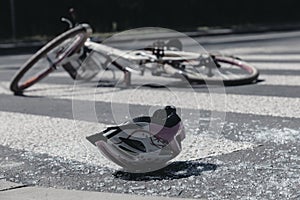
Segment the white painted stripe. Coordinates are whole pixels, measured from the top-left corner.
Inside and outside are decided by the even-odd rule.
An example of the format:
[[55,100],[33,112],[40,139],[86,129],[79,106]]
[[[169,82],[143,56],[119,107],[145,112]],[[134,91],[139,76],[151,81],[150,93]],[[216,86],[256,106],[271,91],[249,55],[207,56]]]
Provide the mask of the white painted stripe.
[[12,92],[7,88],[9,88],[8,84],[9,86],[9,82],[2,82],[4,81],[0,82],[0,94],[12,94]]
[[254,34],[236,35],[236,34],[225,36],[213,36],[202,37],[196,40],[201,44],[202,42],[207,43],[217,43],[236,42],[234,43],[241,42],[241,43],[244,42],[255,40],[256,41],[269,39],[281,39],[285,38],[296,37],[300,36],[300,31],[292,31],[283,33],[276,32],[268,33]]
[[288,75],[289,76],[281,75],[269,75],[261,74],[259,77],[260,80],[264,80],[263,81],[258,83],[258,85],[268,85],[279,86],[277,85],[284,86],[300,86],[300,76],[296,76]]
[[257,54],[248,55],[244,55],[240,58],[247,60],[264,60],[268,61],[268,60],[276,62],[277,61],[292,61],[294,60],[299,61],[300,57],[300,55],[298,54],[286,54],[282,55],[276,54],[267,54],[269,55],[261,54],[257,53]]
[[[267,54],[271,56],[274,56],[280,54],[288,55],[290,54],[299,55],[299,49],[297,45],[292,45],[294,46],[289,45],[289,46],[284,45],[280,46],[279,45],[274,48],[274,45],[264,46],[251,46],[251,48],[248,48],[250,47],[246,45],[242,47],[233,47],[233,48],[229,46],[223,47],[223,49],[219,49],[218,51],[225,54],[234,55],[243,58],[244,56],[253,55],[263,55]],[[216,51],[214,49],[210,51]]]
[[258,69],[261,70],[270,70],[271,73],[272,71],[273,70],[282,70],[299,71],[300,69],[300,64],[298,63],[268,63],[256,62],[252,64]]
[[[300,86],[300,76],[294,75],[287,75],[289,76],[283,75],[275,75],[265,74],[261,73],[259,77],[260,80],[264,80],[261,82],[257,84],[259,84],[275,86],[279,85],[282,86]],[[167,85],[173,82],[179,82],[180,80],[181,79],[162,77],[158,77],[149,75],[141,76],[137,75],[133,75],[132,78],[132,82],[138,82],[139,84],[144,83],[150,83],[165,84]],[[123,77],[123,74],[118,74],[117,72],[118,77]],[[65,77],[69,79],[68,75]],[[110,74],[110,78],[112,77]],[[59,75],[62,76],[62,75],[63,74]]]
[[[16,149],[20,149],[37,153],[45,153],[54,156],[58,156],[83,162],[103,166],[107,166],[113,168],[117,166],[111,163],[99,153],[99,151],[84,138],[104,129],[106,125],[99,123],[93,123],[60,118],[55,118],[51,117],[17,113],[4,112],[0,112],[0,119],[3,123],[0,130],[0,144],[6,146]],[[209,156],[224,154],[239,150],[253,147],[255,145],[248,143],[236,142],[222,138],[215,138],[207,136],[187,134],[186,138],[183,143],[183,150],[179,157],[175,160],[190,160],[197,159]]]
[[[222,91],[222,88],[213,88],[213,93],[202,93],[190,91],[173,91],[149,89],[142,88],[136,89],[103,88],[87,87],[82,86],[74,88],[70,87],[70,85],[58,85],[44,84],[40,83],[35,85],[27,94],[30,95],[45,96],[60,99],[69,99],[89,101],[98,101],[112,103],[133,104],[156,106],[171,104],[183,108],[198,109],[227,112],[274,116],[283,117],[291,117],[300,118],[300,98],[279,97],[269,96],[243,95],[215,93],[217,91]],[[0,93],[11,94],[11,93],[2,82],[0,85]]]
[[[264,81],[257,83],[260,85],[272,85],[277,86],[275,85],[288,86],[300,86],[300,76],[294,75],[274,75],[260,73],[259,79]],[[163,77],[159,77],[148,75],[142,76],[133,74],[132,77],[132,82],[139,82],[139,84],[144,83],[149,83],[149,82],[161,84],[169,84],[175,81],[175,82],[179,82],[180,80],[181,79]],[[65,77],[68,79],[70,79],[69,75],[65,72],[61,72],[59,73],[55,73],[51,74],[51,77]],[[99,77],[99,81],[100,80],[107,77],[109,79],[107,80],[112,80],[112,73],[110,72],[106,72],[106,76]],[[122,78],[124,73],[120,72],[116,72],[116,77]],[[268,66],[264,67],[257,65],[259,70],[260,69],[269,69]],[[291,67],[289,68],[296,71],[295,67]],[[278,69],[282,69],[283,67],[282,68],[279,64]],[[300,69],[300,65],[299,64],[299,68],[298,71]],[[286,69],[285,67],[284,70]]]
[[22,67],[20,66],[24,63],[20,63],[18,64],[0,64],[0,71],[1,69],[2,68],[9,68]]
[[31,57],[33,55],[31,54],[23,54],[21,55],[0,55],[0,58],[4,60],[5,59],[13,61],[20,60],[25,60]]
[[[127,104],[154,105],[162,105],[171,104],[183,108],[198,109],[218,111],[262,115],[285,117],[293,117],[300,118],[300,98],[277,97],[265,96],[241,95],[226,94],[210,93],[211,94],[203,93],[196,93],[181,91],[172,91],[170,92],[158,90],[150,90],[140,89],[138,90],[125,90],[105,93],[97,92],[94,97],[96,102],[97,101],[119,103]],[[91,100],[93,96],[76,94],[75,99],[87,100]]]
[[[283,57],[291,55],[292,56],[296,59],[298,59],[299,57],[299,48],[297,48],[297,46],[290,47],[292,46],[285,47],[281,46],[277,46],[275,50],[272,45],[269,47],[254,47],[248,48],[250,47],[240,48],[228,49],[224,49],[224,52],[226,52],[229,54],[241,57],[243,58],[248,56],[255,59],[257,55],[258,56],[278,57]],[[297,57],[298,54],[298,58]]]

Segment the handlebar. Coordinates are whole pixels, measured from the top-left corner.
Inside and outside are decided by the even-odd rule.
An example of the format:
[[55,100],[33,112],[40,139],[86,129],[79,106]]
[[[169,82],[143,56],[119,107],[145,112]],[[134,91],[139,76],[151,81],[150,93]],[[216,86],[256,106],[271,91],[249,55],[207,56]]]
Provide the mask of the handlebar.
[[63,22],[67,23],[69,25],[69,29],[73,28],[74,26],[72,22],[70,22],[72,21],[66,18],[62,17],[61,20]]
[[69,30],[70,29],[76,26],[77,25],[78,25],[76,17],[75,9],[74,8],[70,8],[69,11],[69,13],[70,19],[63,17],[61,19],[62,22],[66,22],[69,26]]

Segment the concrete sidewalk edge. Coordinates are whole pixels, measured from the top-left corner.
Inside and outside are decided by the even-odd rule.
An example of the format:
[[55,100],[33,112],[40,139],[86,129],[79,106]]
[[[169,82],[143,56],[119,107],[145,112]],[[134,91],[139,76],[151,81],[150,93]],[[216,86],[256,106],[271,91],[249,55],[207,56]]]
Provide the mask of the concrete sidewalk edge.
[[[183,200],[182,198],[169,197],[145,196],[132,195],[128,194],[110,193],[100,192],[78,191],[74,190],[56,189],[52,188],[30,187],[22,187],[24,188],[13,189],[5,191],[0,191],[0,199],[3,200],[44,200],[42,199],[49,200],[97,200],[101,199],[110,200],[154,200]],[[184,198],[184,200],[191,200],[191,199]]]

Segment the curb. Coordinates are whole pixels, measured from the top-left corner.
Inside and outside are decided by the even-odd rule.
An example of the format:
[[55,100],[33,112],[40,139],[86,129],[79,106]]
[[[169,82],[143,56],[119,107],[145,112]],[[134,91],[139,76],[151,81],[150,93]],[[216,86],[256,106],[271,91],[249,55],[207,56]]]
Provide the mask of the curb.
[[[45,199],[50,200],[95,200],[103,199],[108,200],[121,200],[119,199],[126,200],[191,200],[193,199],[168,197],[148,196],[142,196],[126,194],[112,193],[99,192],[79,191],[74,190],[56,189],[52,188],[30,187],[22,187],[22,188],[6,190],[7,191],[0,191],[0,199],[3,200],[41,200]],[[10,182],[7,183],[10,184]]]

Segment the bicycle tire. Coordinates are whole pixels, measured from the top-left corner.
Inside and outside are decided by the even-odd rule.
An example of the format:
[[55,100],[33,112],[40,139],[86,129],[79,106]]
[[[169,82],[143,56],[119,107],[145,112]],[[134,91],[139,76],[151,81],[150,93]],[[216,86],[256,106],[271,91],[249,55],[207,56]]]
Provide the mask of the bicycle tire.
[[[20,70],[16,73],[11,82],[10,86],[10,90],[17,94],[22,94],[24,90],[28,88],[44,78],[50,73],[55,70],[55,65],[59,64],[64,59],[81,48],[85,42],[92,32],[91,27],[87,24],[81,24],[59,35],[53,39],[49,42],[33,55],[21,66]],[[57,47],[62,44],[69,39],[77,37],[75,36],[79,36],[79,39],[72,43],[67,46],[66,50],[61,52],[61,54],[57,54],[57,60],[52,65],[47,68],[43,69],[42,71],[35,75],[24,80],[21,84],[20,81],[29,70],[49,52]]]
[[181,74],[189,81],[191,82],[195,82],[207,84],[221,84],[219,83],[226,85],[240,85],[253,83],[257,79],[259,75],[259,71],[252,65],[236,57],[231,56],[213,55],[212,56],[215,63],[215,69],[217,69],[218,73],[222,73],[220,71],[225,70],[221,68],[226,64],[231,66],[233,70],[240,70],[246,73],[242,75],[238,74],[231,73],[232,77],[220,76],[219,77],[213,76],[208,76],[202,74],[204,73],[200,73],[200,70],[196,72],[199,75],[192,74],[187,71],[183,69]]

